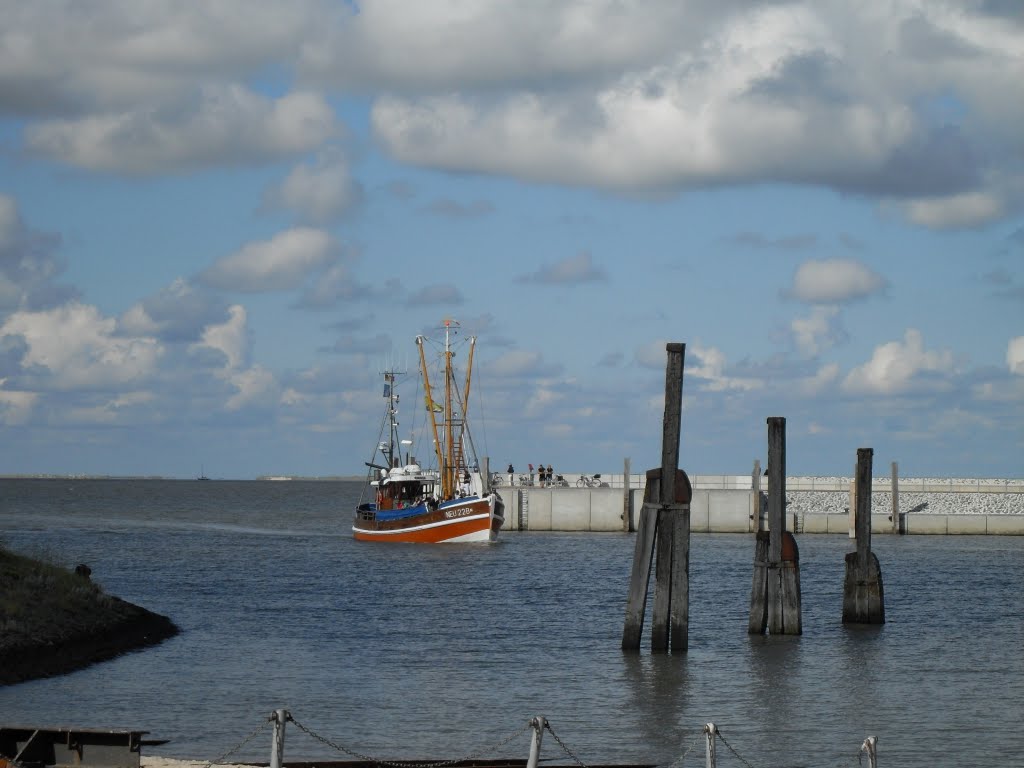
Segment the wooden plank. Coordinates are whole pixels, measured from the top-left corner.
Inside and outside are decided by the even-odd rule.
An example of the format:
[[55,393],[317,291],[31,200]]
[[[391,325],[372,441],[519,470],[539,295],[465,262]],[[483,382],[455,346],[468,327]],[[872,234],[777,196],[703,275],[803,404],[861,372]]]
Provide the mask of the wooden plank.
[[748,634],[764,634],[767,628],[767,566],[769,539],[768,531],[759,531],[755,536],[755,550],[749,621],[748,626]]
[[768,498],[769,552],[768,563],[775,566],[781,562],[782,546],[782,533],[785,529],[786,456],[785,417],[769,417],[767,421],[768,427],[768,467],[769,479]]
[[782,615],[782,633],[789,635],[802,635],[802,606],[799,561],[799,549],[794,535],[786,530],[783,535],[783,550],[780,571],[781,592],[779,600],[781,605]]
[[638,651],[640,647],[657,527],[657,513],[660,505],[656,502],[660,495],[660,468],[647,471],[644,495],[644,502],[639,516],[624,627],[622,645],[623,650]]
[[672,652],[686,652],[688,648],[688,619],[690,527],[690,504],[686,503],[672,507],[669,513],[674,519],[671,576],[670,621],[670,648]]
[[871,505],[873,449],[869,448],[859,448],[857,452],[856,485],[856,500],[855,521],[856,551],[861,565],[866,567],[868,556],[871,550]]
[[655,597],[652,611],[651,634],[651,651],[656,652],[666,652],[669,647],[669,625],[672,596],[672,582],[673,548],[675,540],[676,517],[667,505],[661,504],[658,513],[655,574]]
[[667,354],[664,417],[663,425],[661,473],[662,481],[660,499],[663,503],[672,503],[675,499],[675,490],[676,472],[679,467],[679,451],[685,344],[669,342],[666,346]]
[[622,650],[638,651],[640,646],[657,526],[658,504],[645,503],[642,508],[639,519],[634,551],[634,556],[630,580],[622,642]]
[[629,533],[633,530],[630,477],[631,467],[631,459],[628,457],[624,459],[624,486],[623,509],[623,526],[622,530]]

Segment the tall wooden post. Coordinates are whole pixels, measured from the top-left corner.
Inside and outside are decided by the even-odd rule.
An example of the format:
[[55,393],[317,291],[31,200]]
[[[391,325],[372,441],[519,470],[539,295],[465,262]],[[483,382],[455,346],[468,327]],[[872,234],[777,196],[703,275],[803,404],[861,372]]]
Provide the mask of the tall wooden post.
[[892,532],[897,534],[901,533],[901,529],[899,521],[899,502],[898,479],[898,462],[891,462],[891,488],[892,510]]
[[[656,588],[652,619],[652,652],[686,651],[688,647],[689,542],[690,526],[689,505],[692,493],[688,478],[678,468],[684,357],[685,344],[669,343],[667,347],[666,389],[662,444],[662,467],[648,471],[644,503],[637,534],[622,643],[623,650],[639,650],[652,558],[657,547]],[[656,474],[657,484],[652,483]]]
[[759,460],[755,460],[752,475],[752,490],[751,509],[752,531],[757,532],[763,530],[763,522],[761,514],[761,468]]
[[799,552],[794,535],[786,530],[786,505],[785,418],[771,416],[768,420],[768,532],[760,531],[756,534],[754,570],[748,633],[753,634],[765,633],[798,635],[802,633],[802,613],[799,568]]
[[881,572],[877,558],[871,550],[871,502],[873,449],[863,448],[857,450],[855,529],[856,535],[856,550],[846,555],[846,572],[844,584],[843,611],[843,623],[884,624],[884,593]]
[[623,510],[623,525],[622,530],[629,533],[632,529],[632,519],[631,490],[630,483],[631,461],[629,457],[624,459],[624,487]]

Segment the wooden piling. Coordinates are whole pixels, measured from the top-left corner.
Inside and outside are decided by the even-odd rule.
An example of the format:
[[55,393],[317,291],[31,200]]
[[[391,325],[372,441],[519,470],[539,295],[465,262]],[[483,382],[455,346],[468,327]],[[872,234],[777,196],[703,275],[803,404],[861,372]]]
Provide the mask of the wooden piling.
[[[647,471],[644,499],[638,521],[629,589],[622,642],[622,650],[639,650],[646,605],[657,527],[658,503],[652,503],[660,493],[660,469]],[[658,490],[654,488],[654,482],[658,482]]]
[[622,517],[623,521],[623,532],[631,532],[633,529],[630,478],[631,466],[631,459],[628,457],[624,459],[624,485],[623,508],[623,513]]
[[786,530],[786,502],[785,419],[781,417],[769,417],[768,422],[768,531],[757,531],[755,542],[754,568],[748,629],[749,634],[802,634],[802,611],[799,566],[799,551],[794,535]]
[[898,474],[898,462],[891,462],[891,488],[892,510],[892,532],[896,534],[902,533],[900,524],[899,509]]
[[662,467],[648,471],[643,507],[638,526],[622,642],[622,650],[639,650],[652,561],[657,548],[656,588],[652,619],[652,652],[687,651],[688,642],[689,553],[690,525],[689,508],[692,492],[688,477],[678,467],[685,344],[669,343],[666,348],[668,353],[662,445]]
[[764,523],[761,513],[761,466],[759,460],[755,460],[752,473],[751,516],[752,524],[751,528],[755,533],[764,529]]
[[862,448],[857,450],[855,527],[856,549],[845,556],[846,567],[843,603],[843,623],[885,624],[883,582],[879,563],[871,548],[871,501],[873,448]]

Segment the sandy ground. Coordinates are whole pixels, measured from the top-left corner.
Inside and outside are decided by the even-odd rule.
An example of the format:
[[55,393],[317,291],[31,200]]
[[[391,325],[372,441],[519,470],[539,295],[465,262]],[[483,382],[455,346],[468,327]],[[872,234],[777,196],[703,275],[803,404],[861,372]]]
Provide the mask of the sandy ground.
[[[173,758],[158,756],[148,756],[142,755],[140,760],[141,764],[141,768],[205,768],[210,764],[206,761]],[[217,763],[218,768],[251,768],[251,765],[244,764],[222,763]]]

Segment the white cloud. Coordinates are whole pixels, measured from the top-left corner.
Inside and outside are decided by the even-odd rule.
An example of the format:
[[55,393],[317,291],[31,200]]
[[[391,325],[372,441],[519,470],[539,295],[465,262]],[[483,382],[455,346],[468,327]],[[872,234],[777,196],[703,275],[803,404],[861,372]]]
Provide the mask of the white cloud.
[[[878,346],[868,362],[852,370],[843,381],[843,390],[855,394],[874,394],[887,395],[902,394],[920,388],[943,388],[946,384],[946,379],[954,373],[953,355],[949,350],[933,352],[925,350],[922,334],[917,329],[907,329],[902,341],[894,341]],[[931,383],[925,380],[932,377]]]
[[567,257],[552,264],[544,265],[536,271],[516,279],[520,282],[526,282],[542,284],[576,284],[599,281],[606,279],[606,272],[600,267],[594,265],[592,255],[588,250],[573,256]]
[[0,379],[0,423],[9,426],[21,425],[29,422],[33,409],[39,398],[38,393],[23,391],[9,391],[2,388],[6,380]]
[[800,353],[808,357],[814,357],[832,347],[843,334],[836,326],[836,319],[839,313],[838,308],[833,306],[815,306],[807,317],[797,317],[791,323],[791,330]]
[[164,350],[156,340],[147,336],[123,337],[115,335],[116,320],[104,318],[95,307],[74,302],[50,310],[37,312],[16,312],[9,316],[0,328],[0,338],[9,335],[23,338],[26,346],[20,365],[27,374],[37,375],[35,368],[46,372],[46,381],[40,384],[41,388],[63,390],[116,387],[145,382],[153,376]]
[[[406,74],[406,86],[438,75],[444,84],[433,93],[384,97],[374,104],[373,123],[377,137],[397,158],[416,165],[507,175],[535,181],[594,186],[627,192],[718,183],[770,181],[821,185],[887,200],[933,198],[908,210],[928,226],[950,226],[951,217],[926,210],[928,205],[963,209],[956,220],[968,224],[1005,206],[1024,175],[1019,162],[998,160],[1020,154],[1022,139],[1008,127],[1024,119],[1024,107],[997,94],[1012,92],[1024,71],[1011,26],[985,16],[907,1],[893,4],[746,6],[740,14],[726,4],[719,10],[688,8],[683,20],[665,6],[624,11],[612,25],[617,31],[659,19],[669,37],[647,36],[648,50],[606,55],[585,50],[605,48],[598,23],[585,34],[558,41],[560,54],[553,54],[544,35],[530,39],[537,47],[528,64],[493,74],[504,45],[516,46],[522,23],[510,25],[506,40],[492,44],[488,62],[473,43],[432,58],[425,75]],[[453,29],[471,38],[486,31],[499,15],[481,5]],[[494,77],[505,89],[482,98],[455,83]],[[970,114],[952,127],[939,108],[947,93]],[[928,26],[935,41],[955,40],[954,46],[908,37],[907,28]],[[558,89],[534,87],[531,74],[561,83]],[[568,58],[585,63],[573,79],[562,64]],[[378,24],[378,33],[401,35],[401,30]],[[424,60],[412,56],[404,65],[408,71]],[[378,49],[407,51],[376,40]],[[547,34],[559,33],[557,13]],[[988,199],[987,210],[968,201]],[[472,75],[455,75],[456,63]]]
[[248,316],[246,309],[240,305],[234,305],[229,308],[229,318],[225,323],[207,326],[203,331],[201,341],[189,346],[189,350],[195,355],[206,349],[217,351],[223,355],[224,364],[214,371],[215,375],[235,388],[235,392],[226,400],[225,407],[230,412],[252,407],[269,407],[281,400],[281,388],[272,372],[260,365],[248,366],[250,342],[247,324]]
[[864,264],[854,260],[834,258],[822,260],[812,260],[802,263],[795,272],[792,285],[787,294],[799,301],[812,304],[837,304],[865,298],[884,289],[887,281]]
[[1024,375],[1024,336],[1020,336],[1012,339],[1008,342],[1006,357],[1006,363],[1011,373],[1019,375]]
[[129,111],[96,113],[85,117],[47,121],[29,126],[25,134],[28,146],[61,162],[89,170],[142,175],[167,172],[179,172],[198,167],[227,166],[264,161],[317,148],[334,135],[337,129],[335,115],[321,95],[307,92],[292,93],[275,100],[270,100],[240,86],[204,86],[199,97],[190,103],[169,104],[159,109],[139,107]]
[[[377,139],[397,158],[416,165],[642,193],[713,184],[778,182],[824,186],[885,201],[924,227],[968,226],[1015,213],[1021,206],[1024,100],[1010,98],[1024,75],[1017,25],[995,4],[922,3],[918,0],[852,3],[680,2],[548,1],[513,7],[499,0],[416,3],[394,0],[261,2],[176,3],[97,0],[72,12],[48,3],[5,3],[0,38],[0,109],[31,121],[25,132],[30,148],[80,168],[138,174],[256,162],[320,148],[335,134],[337,118],[320,92],[378,94],[371,122]],[[337,215],[339,183],[301,170],[281,189],[290,206],[320,217]],[[268,79],[296,83],[305,89],[271,101],[243,84]]]
[[13,243],[20,225],[17,207],[14,199],[6,195],[0,194],[0,250],[10,247]]
[[457,305],[463,303],[463,296],[456,285],[448,283],[423,286],[409,297],[409,304],[418,306],[429,305]]
[[947,197],[924,198],[912,200],[905,203],[906,215],[909,220],[919,225],[935,229],[956,228],[979,225],[996,220],[1005,213],[1005,202],[992,192],[971,192]]
[[305,221],[320,223],[337,219],[360,198],[360,186],[353,180],[345,157],[338,150],[320,153],[314,164],[303,164],[296,166],[282,183],[268,194],[268,203],[295,211]]
[[689,344],[687,348],[687,357],[696,362],[686,365],[686,376],[704,380],[704,389],[714,392],[718,392],[734,390],[739,391],[750,391],[762,388],[763,382],[747,377],[734,377],[726,374],[726,357],[719,349],[698,344]]
[[311,273],[322,269],[335,260],[335,247],[331,236],[323,230],[305,227],[281,232],[268,241],[250,243],[235,253],[223,258],[198,276],[199,281],[217,288],[245,292],[260,292],[292,289],[299,286]]
[[498,357],[491,365],[489,369],[489,375],[495,377],[510,376],[514,377],[539,374],[543,369],[543,363],[541,354],[535,351],[519,350],[512,350]]
[[249,407],[269,407],[280,399],[280,388],[272,372],[258,365],[242,371],[232,371],[228,377],[228,381],[237,389],[237,393],[231,396],[226,403],[227,410],[234,411]]
[[830,363],[820,367],[818,371],[811,377],[805,378],[798,382],[798,386],[800,393],[806,396],[815,396],[824,392],[838,380],[839,376],[839,365],[836,363]]
[[229,308],[229,317],[227,321],[221,324],[207,326],[202,332],[201,341],[190,346],[190,351],[198,351],[204,347],[215,350],[223,354],[225,361],[224,367],[229,370],[236,370],[242,368],[246,363],[248,355],[249,341],[247,322],[247,313],[244,307],[240,305],[234,305]]

